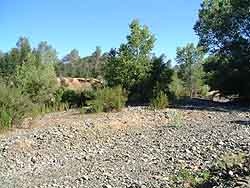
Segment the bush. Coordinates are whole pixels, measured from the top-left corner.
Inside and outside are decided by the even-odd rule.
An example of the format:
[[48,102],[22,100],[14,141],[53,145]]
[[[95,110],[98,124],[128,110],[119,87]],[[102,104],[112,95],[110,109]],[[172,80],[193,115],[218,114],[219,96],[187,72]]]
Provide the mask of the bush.
[[169,85],[169,89],[173,96],[173,99],[178,99],[176,100],[180,99],[180,97],[186,96],[188,95],[187,92],[186,92],[183,84],[184,84],[182,80],[178,78],[178,76],[176,72],[175,72],[172,77],[172,81]]
[[169,117],[169,126],[175,128],[181,128],[184,124],[183,120],[183,116],[180,112],[176,111],[170,111],[169,113],[168,111]]
[[208,85],[204,85],[201,87],[200,94],[202,97],[207,97],[209,92],[210,88]]
[[9,128],[11,127],[19,121],[26,115],[32,111],[33,105],[30,101],[28,97],[21,94],[21,90],[17,88],[12,88],[7,86],[3,84],[0,84],[0,127],[3,128]]
[[71,90],[63,90],[61,94],[61,98],[60,102],[69,104],[69,107],[80,107],[85,106],[87,105],[87,101],[94,99],[94,91],[82,91],[82,92]]
[[156,97],[151,100],[150,105],[153,109],[163,109],[167,107],[169,103],[168,102],[168,97],[163,93],[165,92],[161,91],[156,95]]
[[93,110],[95,112],[107,112],[115,110],[118,111],[122,109],[124,107],[127,100],[127,97],[123,89],[119,86],[118,87],[112,88],[106,88],[99,90],[96,91],[95,95],[95,99],[89,101],[88,104]]
[[25,64],[18,66],[16,76],[16,83],[17,87],[21,89],[23,94],[28,95],[31,100],[33,103],[42,104],[47,104],[55,102],[55,94],[58,88],[57,89],[56,75],[52,64],[38,64],[30,62],[25,63]]

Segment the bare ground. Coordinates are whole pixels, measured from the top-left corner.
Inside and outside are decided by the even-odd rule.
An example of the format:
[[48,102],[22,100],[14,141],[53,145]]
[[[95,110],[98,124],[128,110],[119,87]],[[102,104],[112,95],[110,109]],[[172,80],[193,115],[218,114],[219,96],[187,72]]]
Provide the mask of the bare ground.
[[124,187],[144,187],[166,188],[171,186],[171,177],[176,175],[180,169],[186,166],[193,170],[204,169],[215,159],[226,153],[250,153],[250,113],[246,110],[222,110],[217,108],[201,109],[197,110],[185,108],[175,109],[167,109],[160,111],[151,111],[141,107],[125,108],[122,112],[82,115],[76,111],[48,114],[25,124],[23,129],[13,130],[0,136],[0,187],[86,187],[90,188],[99,187],[115,188]]

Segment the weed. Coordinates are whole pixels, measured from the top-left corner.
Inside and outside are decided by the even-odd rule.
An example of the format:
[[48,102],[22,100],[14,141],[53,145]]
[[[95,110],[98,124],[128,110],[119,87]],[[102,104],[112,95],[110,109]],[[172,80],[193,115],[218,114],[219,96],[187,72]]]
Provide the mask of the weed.
[[176,111],[172,111],[168,112],[168,114],[170,119],[169,124],[170,127],[176,128],[180,128],[184,125],[183,118],[182,114],[180,112]]
[[162,109],[166,108],[169,104],[168,101],[168,97],[164,94],[165,93],[161,91],[158,95],[157,93],[157,96],[150,101],[150,105],[152,109]]

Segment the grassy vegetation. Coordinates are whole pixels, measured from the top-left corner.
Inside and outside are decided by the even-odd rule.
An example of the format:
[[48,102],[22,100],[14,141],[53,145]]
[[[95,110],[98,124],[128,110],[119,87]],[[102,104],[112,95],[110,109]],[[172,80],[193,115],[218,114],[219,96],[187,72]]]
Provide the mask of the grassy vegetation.
[[118,87],[112,88],[107,88],[101,89],[96,91],[95,96],[93,100],[88,101],[88,104],[94,112],[105,112],[114,111],[119,111],[125,106],[127,99],[126,95],[123,89],[119,86]]
[[181,113],[177,111],[172,111],[168,112],[169,114],[170,121],[169,122],[169,126],[175,128],[181,128],[184,124],[184,122],[183,117]]
[[157,95],[156,97],[151,100],[150,105],[152,109],[162,109],[166,108],[169,104],[167,95],[164,92],[160,91]]
[[[58,58],[56,50],[45,41],[40,43],[36,47],[32,47],[26,37],[20,37],[15,47],[4,53],[0,52],[0,79],[2,83],[0,87],[0,127],[10,127],[22,120],[25,116],[41,114],[53,111],[59,111],[77,107],[88,106],[95,112],[119,110],[124,106],[127,100],[136,104],[150,104],[153,109],[167,108],[170,99],[174,101],[184,97],[206,97],[210,89],[219,91],[226,96],[235,96],[241,99],[249,100],[250,96],[249,71],[250,38],[249,30],[246,26],[250,25],[249,16],[249,10],[250,4],[246,1],[218,1],[206,0],[201,7],[194,29],[200,38],[199,45],[189,43],[182,47],[178,47],[176,51],[175,66],[171,66],[171,60],[164,55],[156,56],[153,51],[156,39],[154,35],[146,25],[142,25],[136,18],[130,23],[128,35],[122,44],[117,48],[113,48],[108,52],[102,54],[101,48],[97,47],[92,56],[80,57],[78,50],[73,49],[61,59]],[[57,77],[91,77],[101,79],[105,84],[106,88],[92,92],[65,90],[58,88]],[[176,113],[171,123],[177,127],[181,126],[181,119]],[[128,95],[124,95],[124,89]]]
[[190,169],[184,168],[180,170],[177,176],[172,177],[173,184],[173,188],[204,188],[208,187],[209,188],[215,185],[221,184],[225,186],[231,187],[236,179],[240,177],[249,176],[250,174],[250,169],[248,168],[250,164],[250,156],[247,156],[241,153],[228,153],[213,161],[211,167],[206,170],[202,170],[194,171]]

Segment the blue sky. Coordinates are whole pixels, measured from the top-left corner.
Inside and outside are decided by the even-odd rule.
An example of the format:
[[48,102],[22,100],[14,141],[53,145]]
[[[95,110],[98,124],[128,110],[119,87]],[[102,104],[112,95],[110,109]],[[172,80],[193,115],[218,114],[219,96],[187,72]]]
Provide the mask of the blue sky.
[[140,20],[141,24],[146,24],[155,35],[157,39],[154,50],[156,54],[165,53],[169,58],[174,59],[177,46],[182,46],[189,42],[197,42],[198,39],[193,30],[193,26],[197,18],[201,0],[106,0],[39,0],[0,0],[0,50],[5,52],[15,46],[17,39],[21,36],[27,36],[34,47],[41,41],[47,41],[56,49],[60,58],[74,48],[78,49],[81,56],[88,55],[94,51],[96,46],[100,46],[103,51],[109,51],[110,48],[115,48],[125,41],[128,30],[129,23],[135,18]]

